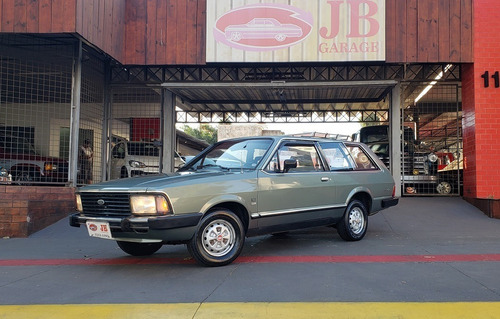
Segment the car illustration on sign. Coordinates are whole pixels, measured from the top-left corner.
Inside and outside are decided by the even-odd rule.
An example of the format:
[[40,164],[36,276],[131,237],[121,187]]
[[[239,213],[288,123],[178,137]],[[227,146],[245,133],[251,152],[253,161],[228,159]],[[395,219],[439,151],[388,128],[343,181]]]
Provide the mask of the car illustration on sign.
[[230,47],[247,51],[266,51],[287,48],[295,45],[306,39],[310,34],[312,30],[313,21],[311,13],[302,10],[297,7],[281,4],[264,3],[266,4],[252,4],[236,8],[227,12],[220,16],[215,23],[213,30],[214,38],[217,42],[223,43]]
[[76,193],[76,212],[70,216],[70,225],[77,227],[84,226],[91,237],[115,240],[122,251],[135,256],[151,255],[167,244],[186,244],[191,256],[202,265],[211,266],[227,265],[236,259],[242,250],[246,237],[268,234],[277,234],[293,230],[321,226],[335,226],[340,237],[348,242],[362,240],[367,231],[369,216],[398,203],[398,199],[395,195],[395,183],[389,171],[373,152],[364,144],[326,139],[277,136],[273,137],[252,137],[224,140],[216,143],[192,159],[175,173],[152,175],[108,181],[79,188]]
[[236,25],[231,25],[225,28],[226,39],[237,42],[243,39],[266,39],[273,38],[280,42],[285,41],[287,37],[301,37],[303,33],[301,28],[293,24],[282,24],[277,20],[273,18],[255,18],[246,24]]

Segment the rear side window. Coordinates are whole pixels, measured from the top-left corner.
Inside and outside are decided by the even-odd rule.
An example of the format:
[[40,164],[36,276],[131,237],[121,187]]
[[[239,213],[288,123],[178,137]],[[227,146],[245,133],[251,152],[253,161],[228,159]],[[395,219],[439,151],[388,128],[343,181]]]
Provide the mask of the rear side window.
[[354,145],[346,145],[347,149],[353,160],[355,164],[354,170],[370,170],[379,169],[376,165],[368,155],[360,146]]
[[320,144],[323,153],[331,171],[352,170],[368,170],[379,169],[376,165],[361,147],[357,145],[345,145],[340,142],[326,142]]

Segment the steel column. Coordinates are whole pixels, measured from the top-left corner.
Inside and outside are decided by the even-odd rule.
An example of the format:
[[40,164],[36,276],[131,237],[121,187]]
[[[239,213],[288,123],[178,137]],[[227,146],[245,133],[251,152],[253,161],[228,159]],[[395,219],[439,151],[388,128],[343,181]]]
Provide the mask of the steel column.
[[176,97],[173,93],[165,89],[162,89],[162,147],[163,151],[162,154],[160,171],[166,173],[174,171],[174,151],[176,139],[176,131],[175,125],[176,121],[175,106]]
[[81,89],[82,67],[82,41],[80,40],[76,46],[73,60],[72,77],[71,106],[70,131],[69,160],[68,181],[70,186],[75,187],[77,186],[77,182],[79,145],[80,112],[81,110]]
[[111,129],[112,107],[112,90],[110,84],[111,72],[110,61],[106,60],[104,68],[104,103],[103,107],[104,107],[103,113],[104,117],[103,126],[101,160],[101,181],[108,180],[110,175],[109,172],[110,167],[109,163],[110,157],[111,139],[112,133]]
[[399,82],[392,90],[391,94],[390,119],[390,166],[392,173],[396,186],[396,196],[400,197],[401,195],[401,149],[401,114],[400,116],[402,102],[401,95],[401,85]]

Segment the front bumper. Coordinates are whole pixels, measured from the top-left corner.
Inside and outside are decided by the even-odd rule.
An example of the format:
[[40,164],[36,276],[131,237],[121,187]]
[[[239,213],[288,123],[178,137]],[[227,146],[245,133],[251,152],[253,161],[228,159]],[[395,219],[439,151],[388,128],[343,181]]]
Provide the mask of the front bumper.
[[87,221],[99,221],[108,222],[112,231],[129,232],[145,233],[149,231],[158,231],[193,227],[197,226],[202,216],[202,213],[196,213],[177,215],[164,216],[146,217],[137,217],[133,216],[125,217],[119,217],[97,216],[86,215],[82,213],[77,213],[70,215],[69,220],[70,226],[79,227]]
[[433,175],[405,175],[401,177],[402,181],[406,184],[437,184],[438,182],[438,177]]

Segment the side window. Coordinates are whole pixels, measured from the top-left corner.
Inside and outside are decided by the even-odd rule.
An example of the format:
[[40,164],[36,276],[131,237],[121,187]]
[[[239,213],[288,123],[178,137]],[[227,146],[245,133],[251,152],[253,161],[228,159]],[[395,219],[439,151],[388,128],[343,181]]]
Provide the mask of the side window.
[[288,159],[293,159],[297,161],[297,167],[289,170],[289,173],[300,172],[308,172],[323,171],[323,167],[320,158],[314,145],[308,145],[306,144],[302,145],[295,143],[286,143],[281,146],[271,159],[265,170],[269,172],[283,172],[284,161]]
[[370,158],[361,147],[354,145],[347,145],[347,149],[349,152],[355,163],[355,170],[368,170],[377,169],[377,167]]
[[336,142],[327,142],[320,144],[324,155],[329,166],[330,170],[334,171],[337,170],[346,170],[353,169],[354,165],[349,155],[347,150],[342,143]]
[[117,158],[118,156],[118,145],[115,145],[112,150],[112,156],[113,158]]
[[115,158],[125,158],[125,153],[124,144],[122,143],[118,143],[120,144],[115,145],[112,151],[112,157]]

